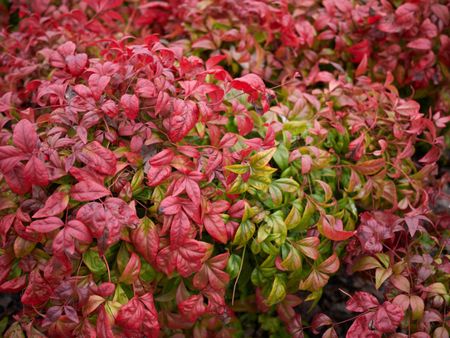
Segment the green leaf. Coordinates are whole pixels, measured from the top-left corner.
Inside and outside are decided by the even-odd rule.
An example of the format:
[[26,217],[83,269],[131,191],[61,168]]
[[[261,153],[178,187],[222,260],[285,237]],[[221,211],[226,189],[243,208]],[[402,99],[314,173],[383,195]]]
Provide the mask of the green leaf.
[[1,337],[6,328],[8,323],[8,317],[7,316],[3,317],[0,321],[0,335]]
[[289,164],[289,151],[284,144],[280,144],[277,149],[273,156],[274,161],[275,161],[280,169],[284,171],[288,168]]
[[106,265],[97,252],[91,249],[90,249],[83,254],[83,261],[90,271],[97,277],[98,277],[106,273],[107,271]]
[[285,298],[286,294],[286,286],[284,280],[282,279],[277,275],[274,280],[272,286],[271,290],[266,302],[268,306],[271,306],[280,302]]
[[300,121],[288,121],[283,124],[283,130],[288,131],[293,135],[297,135],[301,134],[307,130],[308,126],[308,122],[304,120]]
[[233,242],[234,245],[238,245],[242,246],[246,244],[252,237],[255,231],[255,225],[251,222],[248,220],[241,223],[237,231],[234,239]]
[[269,226],[271,227],[272,231],[272,232],[275,236],[275,243],[279,245],[281,245],[285,242],[287,234],[287,228],[285,222],[284,224],[283,213],[280,211],[278,211],[268,216],[266,221]]
[[304,229],[309,225],[311,224],[312,217],[316,210],[316,209],[313,203],[308,200],[305,207],[299,226],[299,228]]
[[122,242],[119,250],[117,254],[116,261],[119,272],[121,274],[125,268],[130,258],[130,254],[127,249],[125,243],[126,242]]
[[126,293],[120,284],[117,284],[115,290],[113,298],[113,301],[122,304],[126,304],[128,301],[129,300],[126,294]]
[[155,270],[145,259],[141,259],[141,264],[140,279],[145,282],[149,282],[153,281],[156,277],[157,274]]
[[273,206],[277,207],[281,205],[283,201],[283,196],[282,192],[280,188],[276,186],[272,183],[269,187],[269,190],[268,190],[270,197],[270,199],[273,204]]
[[229,275],[231,279],[232,279],[236,278],[238,274],[240,269],[241,261],[242,260],[240,256],[235,254],[231,254],[228,260],[227,264],[226,271]]
[[281,178],[277,180],[273,182],[273,184],[279,187],[281,191],[285,192],[292,193],[298,192],[299,188],[299,186],[298,182],[297,182],[291,178]]

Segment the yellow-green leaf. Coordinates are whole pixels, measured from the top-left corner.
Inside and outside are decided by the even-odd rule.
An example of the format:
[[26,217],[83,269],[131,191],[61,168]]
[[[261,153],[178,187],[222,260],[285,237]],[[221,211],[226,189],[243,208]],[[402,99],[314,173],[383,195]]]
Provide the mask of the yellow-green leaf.
[[376,289],[379,289],[381,286],[392,274],[393,273],[391,268],[384,269],[382,268],[377,268],[375,271],[375,283]]
[[279,277],[277,276],[276,275],[269,295],[267,299],[267,306],[271,306],[280,302],[285,298],[286,294],[286,289],[285,282]]
[[268,164],[276,150],[276,148],[275,147],[257,153],[250,157],[250,162],[251,166],[255,168],[259,168],[263,167]]
[[241,194],[247,191],[248,189],[248,185],[247,183],[243,181],[241,176],[238,176],[232,184],[229,190],[228,189],[228,193],[233,194]]
[[230,165],[225,167],[226,170],[231,172],[234,173],[239,174],[243,174],[247,173],[249,169],[250,169],[248,165],[238,164],[233,164],[235,165]]
[[307,130],[308,125],[307,121],[303,120],[301,121],[286,121],[283,125],[283,130],[288,131],[293,135],[298,135],[302,133]]

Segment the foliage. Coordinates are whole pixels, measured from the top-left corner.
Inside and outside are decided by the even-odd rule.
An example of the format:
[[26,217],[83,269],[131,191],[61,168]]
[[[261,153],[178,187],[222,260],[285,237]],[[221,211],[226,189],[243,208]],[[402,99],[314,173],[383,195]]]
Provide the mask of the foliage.
[[[156,337],[160,336],[243,337],[255,323],[274,337],[302,337],[322,332],[324,337],[337,337],[333,313],[320,313],[308,324],[299,304],[317,305],[330,278],[340,269],[364,275],[380,291],[377,298],[364,290],[348,296],[347,311],[357,313],[346,337],[368,336],[379,337],[385,334],[446,337],[448,296],[448,215],[431,211],[443,194],[448,176],[437,178],[438,162],[446,145],[441,132],[447,122],[448,96],[436,93],[448,73],[449,6],[434,0],[391,4],[383,1],[279,1],[202,1],[134,2],[95,0],[50,2],[21,0],[10,4],[10,26],[1,31],[0,88],[0,292],[20,293],[24,309],[14,317],[4,336]],[[410,84],[433,101],[425,107],[403,93]],[[14,27],[13,16],[21,18]]]

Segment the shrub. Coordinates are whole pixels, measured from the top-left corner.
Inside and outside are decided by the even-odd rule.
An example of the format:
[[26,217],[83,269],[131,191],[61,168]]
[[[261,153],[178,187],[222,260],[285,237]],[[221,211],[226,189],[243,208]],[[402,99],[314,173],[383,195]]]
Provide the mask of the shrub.
[[[15,2],[10,10],[21,17],[16,27],[1,32],[0,120],[2,128],[0,142],[1,203],[0,234],[0,292],[20,293],[23,310],[10,322],[2,320],[5,337],[26,336],[151,337],[165,336],[226,337],[243,336],[258,326],[275,337],[298,337],[325,329],[324,336],[337,337],[331,313],[317,315],[307,324],[299,304],[317,305],[331,276],[341,269],[351,273],[363,273],[380,291],[377,298],[362,290],[349,297],[347,311],[358,313],[346,336],[417,333],[444,335],[447,326],[443,314],[447,306],[448,258],[442,254],[448,239],[448,216],[431,212],[432,205],[443,191],[447,176],[437,181],[437,163],[445,146],[440,130],[446,126],[445,98],[439,101],[439,110],[425,114],[418,102],[401,96],[396,86],[417,82],[403,79],[395,67],[382,78],[376,74],[383,52],[360,52],[356,46],[366,38],[378,39],[354,23],[356,15],[384,16],[373,20],[383,22],[403,8],[424,7],[443,38],[449,27],[444,5],[425,3],[396,8],[369,3],[354,7],[344,2],[305,3],[296,7],[250,2],[193,3],[100,1],[87,0],[79,3]],[[393,44],[418,38],[395,24],[382,43]],[[445,72],[445,66],[430,65],[429,73]],[[329,38],[335,39],[335,53],[329,53]],[[407,46],[408,53],[422,53],[424,49]],[[330,27],[317,27],[326,16]],[[262,14],[262,20],[253,24],[255,13]],[[335,66],[335,70],[321,70],[326,64]],[[368,31],[372,23],[361,20]],[[352,42],[344,45],[348,33]],[[283,70],[280,58],[288,62]]]

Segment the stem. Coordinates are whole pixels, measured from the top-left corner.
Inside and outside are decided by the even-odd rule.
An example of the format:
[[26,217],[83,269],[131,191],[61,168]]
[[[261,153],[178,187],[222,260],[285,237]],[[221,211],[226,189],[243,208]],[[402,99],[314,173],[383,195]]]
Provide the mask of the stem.
[[245,257],[246,247],[245,245],[244,247],[241,262],[241,264],[233,287],[232,298],[232,303],[231,301],[232,306],[234,305],[235,291],[236,293],[237,284],[242,270]]
[[108,281],[111,282],[111,275],[109,266],[105,256],[103,255],[102,254],[102,259],[103,259],[107,269],[108,277]]

